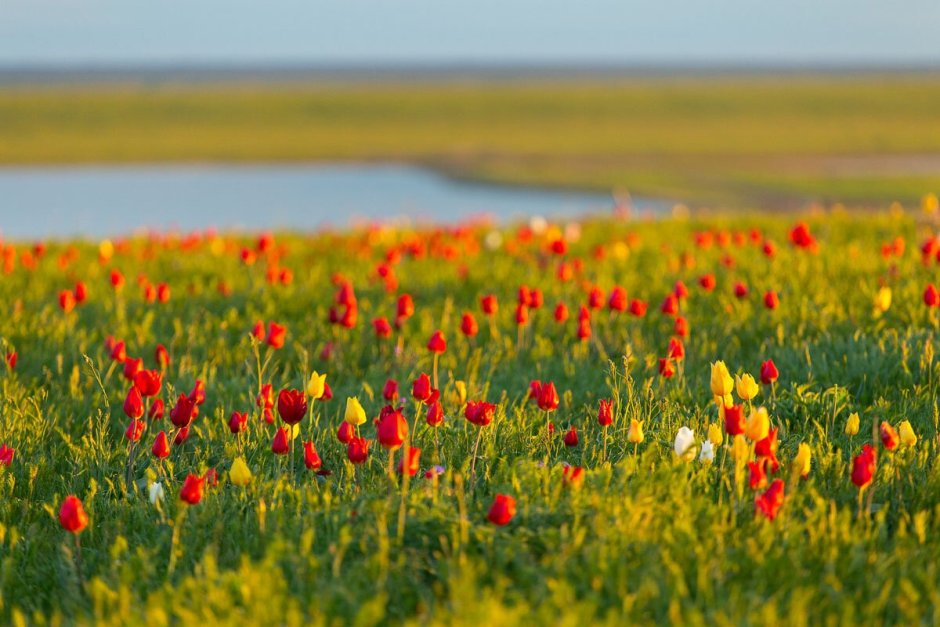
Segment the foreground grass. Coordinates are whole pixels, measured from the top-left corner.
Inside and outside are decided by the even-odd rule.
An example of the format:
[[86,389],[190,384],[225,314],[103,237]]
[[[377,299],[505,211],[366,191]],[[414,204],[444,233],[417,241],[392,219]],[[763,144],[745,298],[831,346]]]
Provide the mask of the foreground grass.
[[[255,242],[209,237],[129,240],[104,260],[95,245],[51,245],[31,270],[29,247],[20,246],[0,284],[4,340],[19,359],[0,379],[0,442],[16,448],[15,460],[0,473],[0,610],[3,622],[275,624],[370,624],[407,621],[463,624],[676,622],[694,624],[936,622],[940,616],[936,565],[940,550],[940,497],[935,318],[920,295],[937,274],[935,261],[923,265],[917,247],[933,230],[899,214],[856,218],[832,214],[808,222],[820,243],[817,255],[788,245],[789,222],[773,217],[644,223],[586,222],[562,259],[545,251],[561,232],[502,231],[501,242],[484,227],[436,233],[381,230],[302,237],[281,233],[267,263],[293,270],[293,282],[279,286],[265,281],[265,262],[243,265],[239,251]],[[693,428],[700,448],[709,424],[719,421],[709,385],[710,361],[755,374],[771,358],[782,373],[774,388],[764,386],[754,404],[765,404],[780,435],[781,476],[787,497],[776,521],[755,517],[753,495],[728,452],[728,435],[711,464],[679,461],[672,444],[680,426]],[[164,343],[171,357],[160,396],[169,403],[202,379],[207,397],[188,440],[160,466],[148,453],[156,431],[173,429],[167,418],[149,424],[128,486],[123,401],[129,385],[103,345],[109,334],[126,341],[128,353],[154,368],[154,346]],[[289,328],[285,347],[273,351],[265,377],[275,388],[302,388],[311,370],[325,371],[335,399],[316,402],[300,438],[314,441],[330,476],[319,476],[270,451],[275,428],[260,419],[254,403],[258,382],[249,329],[258,320],[276,320]],[[423,449],[421,469],[404,498],[385,472],[388,454],[375,442],[368,463],[354,468],[336,437],[347,396],[359,396],[370,418],[378,414],[387,378],[399,380],[415,444]],[[850,463],[880,420],[911,422],[920,440],[912,447],[880,452],[870,508],[859,509]],[[575,314],[593,284],[608,292],[616,283],[651,305],[645,317],[593,312],[591,340],[577,340]],[[438,328],[449,340],[439,368],[445,423],[430,428],[410,397],[411,381],[433,367],[426,340]],[[671,380],[657,373],[675,324],[657,308],[679,279],[691,289],[680,310],[689,323],[685,359]],[[82,498],[91,521],[80,537],[83,581],[78,579],[75,544],[57,522],[58,507],[67,493]],[[349,330],[327,323],[338,272],[355,286],[360,320]],[[497,403],[496,420],[482,430],[476,478],[468,471],[479,428],[465,421],[458,381],[466,382],[467,399]],[[561,398],[550,443],[545,436],[545,414],[526,398],[531,378],[556,382]],[[376,340],[370,320],[394,316],[399,293],[412,294],[416,312],[389,340]],[[221,480],[190,508],[176,500],[184,476],[216,468]],[[514,321],[515,296],[521,283],[544,291],[545,306],[532,310],[521,340]],[[515,495],[519,512],[505,528],[490,525],[485,515],[496,492]],[[84,280],[89,299],[67,315],[58,306],[57,295]],[[812,471],[803,480],[789,470],[800,442],[812,448]],[[739,233],[747,243],[696,246],[696,232]],[[254,476],[245,489],[229,483],[226,471],[242,455]],[[479,297],[492,292],[501,302],[492,330],[479,310]],[[141,286],[164,282],[171,288],[168,303],[146,303]],[[250,411],[248,432],[236,439],[226,426],[231,411]],[[472,342],[458,331],[462,311],[475,312],[481,332]],[[596,422],[598,399],[614,399],[613,423],[606,432]],[[564,485],[562,463],[585,467],[581,489]],[[399,288],[388,291],[375,270],[388,257]],[[584,262],[572,281],[555,278],[561,260]],[[875,293],[890,286],[894,301],[885,312],[872,312]],[[147,501],[148,485],[160,479],[167,495],[159,508]],[[644,421],[645,440],[636,446],[626,440],[632,418]],[[900,255],[881,256],[881,245],[901,236],[908,245]],[[573,317],[562,325],[551,318],[556,302],[567,302]],[[117,268],[129,279],[122,293],[113,292],[108,277]],[[579,430],[579,446],[565,447],[560,436],[572,425]],[[781,295],[778,309],[764,309],[761,296],[769,289]],[[843,433],[851,412],[862,415],[859,435]],[[706,292],[696,279],[714,272],[718,287]],[[436,482],[422,476],[435,463],[446,469]],[[735,282],[747,283],[750,296],[734,298]],[[777,243],[774,258],[760,251],[765,240]],[[374,439],[371,421],[360,430]]]
[[940,184],[940,115],[935,104],[940,96],[940,80],[934,74],[801,77],[648,79],[610,81],[438,82],[383,84],[136,86],[9,88],[0,91],[0,164],[193,161],[404,160],[427,164],[458,176],[512,183],[615,189],[700,203],[785,205],[815,200],[887,204],[892,201],[911,202]]

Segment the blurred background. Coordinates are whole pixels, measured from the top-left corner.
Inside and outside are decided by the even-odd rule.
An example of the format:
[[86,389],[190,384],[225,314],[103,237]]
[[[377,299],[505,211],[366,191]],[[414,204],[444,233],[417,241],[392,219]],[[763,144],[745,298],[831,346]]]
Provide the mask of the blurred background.
[[760,3],[745,0],[634,2],[590,0],[447,3],[432,0],[370,1],[223,1],[139,3],[104,0],[4,0],[0,22],[0,229],[6,238],[97,236],[132,232],[139,228],[322,228],[378,220],[449,222],[485,215],[497,220],[629,209],[633,215],[655,215],[675,207],[780,211],[838,202],[857,209],[914,203],[940,185],[940,2],[912,0],[900,6],[866,0]]

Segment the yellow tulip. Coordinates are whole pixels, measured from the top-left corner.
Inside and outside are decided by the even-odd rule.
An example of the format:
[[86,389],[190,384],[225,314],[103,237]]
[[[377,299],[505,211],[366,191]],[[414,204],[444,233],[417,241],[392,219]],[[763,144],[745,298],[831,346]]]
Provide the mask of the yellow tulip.
[[710,384],[714,397],[726,397],[732,393],[734,382],[730,375],[724,362],[720,360],[711,365],[711,379]]
[[940,201],[935,193],[929,193],[922,197],[921,205],[923,212],[929,214],[933,214],[937,212],[940,207]]
[[731,448],[731,454],[733,459],[739,464],[743,464],[749,459],[751,452],[750,447],[746,439],[743,435],[738,434],[734,436]]
[[459,403],[462,405],[466,403],[467,395],[467,389],[466,384],[463,380],[455,381],[455,386],[458,396]]
[[874,302],[875,310],[878,312],[885,312],[890,308],[892,301],[892,292],[890,287],[885,286],[880,288],[875,297]]
[[745,373],[744,375],[736,377],[736,390],[739,397],[745,401],[749,401],[757,395],[759,391],[759,387],[754,378],[749,374]]
[[711,423],[707,432],[707,438],[712,444],[716,448],[722,445],[723,441],[723,432],[721,427],[716,423]]
[[644,440],[644,436],[642,428],[643,422],[635,419],[631,419],[631,424],[629,429],[627,438],[630,443],[638,444]]
[[793,461],[793,468],[796,473],[797,470],[804,479],[809,475],[811,467],[811,449],[806,443],[800,443],[797,453]]
[[360,426],[366,422],[366,416],[365,411],[356,397],[348,397],[346,405],[344,420],[353,426]]
[[745,430],[745,435],[751,440],[755,442],[759,441],[767,437],[770,427],[769,416],[764,406],[752,411],[746,423]]
[[314,371],[311,376],[306,388],[308,395],[313,399],[317,400],[321,398],[325,391],[325,386],[326,374],[320,375],[318,372]]
[[908,446],[914,446],[917,441],[917,437],[909,421],[906,420],[901,422],[898,429],[901,444]]
[[99,254],[100,258],[106,261],[111,259],[114,253],[114,246],[110,239],[105,239],[100,242],[99,247]]
[[252,476],[250,469],[242,458],[238,457],[232,463],[229,473],[229,477],[232,484],[239,486],[246,486],[251,482]]
[[844,432],[848,435],[852,436],[856,435],[859,431],[860,421],[859,416],[857,412],[852,412],[854,413],[850,414],[847,420]]

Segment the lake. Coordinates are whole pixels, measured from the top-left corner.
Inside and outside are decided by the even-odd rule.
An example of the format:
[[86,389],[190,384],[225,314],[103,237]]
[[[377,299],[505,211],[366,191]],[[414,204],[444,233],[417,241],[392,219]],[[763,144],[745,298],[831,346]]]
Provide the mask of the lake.
[[[163,165],[35,167],[0,167],[0,232],[5,238],[15,239],[116,236],[146,229],[191,231],[213,227],[223,230],[295,229],[312,230],[327,227],[344,227],[367,221],[387,221],[403,218],[418,222],[450,223],[485,215],[502,222],[538,215],[552,218],[575,217],[589,213],[610,212],[614,203],[611,195],[475,183],[454,180],[419,167],[395,164],[284,164],[256,165]],[[633,207],[660,212],[671,206],[670,202],[633,198]]]

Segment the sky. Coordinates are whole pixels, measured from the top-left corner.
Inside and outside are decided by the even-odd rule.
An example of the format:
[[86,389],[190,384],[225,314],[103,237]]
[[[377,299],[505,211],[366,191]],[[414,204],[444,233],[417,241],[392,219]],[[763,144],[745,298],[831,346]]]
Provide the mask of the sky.
[[940,64],[940,2],[936,0],[785,0],[647,0],[464,0],[146,0],[0,0],[0,67],[41,66],[242,65],[293,64],[312,65],[493,64],[588,64],[879,65]]

